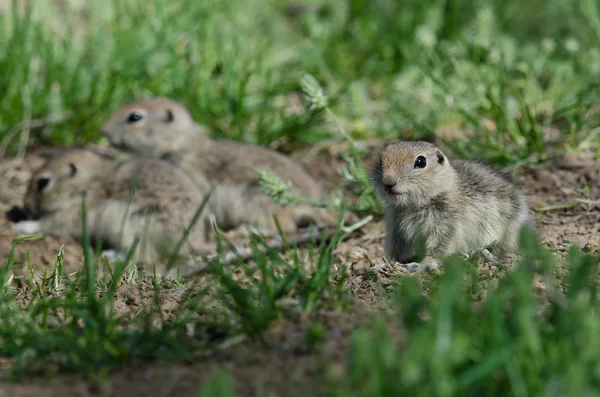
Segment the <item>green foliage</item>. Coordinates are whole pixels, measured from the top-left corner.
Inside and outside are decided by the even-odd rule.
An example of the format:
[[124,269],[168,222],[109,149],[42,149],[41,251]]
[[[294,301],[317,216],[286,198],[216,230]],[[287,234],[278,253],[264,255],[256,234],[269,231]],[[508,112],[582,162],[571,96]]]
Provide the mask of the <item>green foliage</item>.
[[[38,281],[31,273],[27,280],[28,292],[32,296],[25,305],[18,305],[13,288],[8,285],[15,262],[15,247],[24,240],[16,240],[4,266],[0,267],[0,280],[3,286],[0,298],[0,355],[14,358],[13,364],[5,375],[14,379],[26,374],[50,376],[60,372],[79,372],[94,381],[102,380],[109,372],[140,357],[152,357],[160,347],[182,358],[195,342],[189,339],[184,342],[176,335],[182,331],[183,324],[176,321],[163,329],[150,323],[142,316],[136,321],[128,322],[115,314],[114,307],[114,295],[124,275],[124,263],[120,263],[108,273],[109,280],[99,278],[97,262],[92,254],[86,221],[86,200],[84,194],[82,205],[82,239],[84,251],[84,267],[73,280],[63,274],[63,251],[59,252],[51,275],[44,273]],[[156,308],[149,308],[145,315],[154,316]]]
[[[201,2],[157,0],[150,3],[137,0],[107,2],[94,0],[75,6],[29,3],[29,12],[22,16],[17,13],[0,14],[0,70],[0,88],[4,94],[0,109],[0,138],[10,152],[32,142],[70,144],[99,139],[99,126],[117,106],[138,96],[169,95],[188,105],[197,120],[209,126],[215,136],[289,148],[339,136],[338,128],[328,124],[317,109],[328,107],[340,117],[339,122],[353,138],[394,137],[408,130],[415,139],[444,126],[469,127],[477,138],[455,146],[456,151],[473,153],[503,165],[544,155],[544,149],[556,145],[545,133],[548,126],[559,126],[561,142],[575,148],[597,147],[598,137],[589,130],[598,120],[596,85],[600,76],[599,5],[591,0],[578,4],[558,0],[527,2],[490,0],[464,1],[323,0],[297,4],[281,0],[205,1]],[[321,95],[319,82],[325,86],[330,98],[307,112],[298,111],[297,90],[313,86]]]
[[358,213],[372,213],[381,214],[381,204],[372,187],[370,181],[369,173],[362,164],[361,159],[362,154],[358,149],[353,138],[346,133],[345,129],[329,106],[329,100],[320,85],[312,75],[304,75],[300,82],[301,87],[307,102],[309,110],[314,112],[325,111],[335,124],[341,136],[349,145],[349,150],[342,153],[347,165],[337,172],[342,176],[344,185],[354,185],[352,191],[359,198],[356,205],[348,206],[342,203],[330,204],[302,197],[291,190],[292,186],[291,181],[282,181],[272,170],[264,170],[259,172],[260,183],[264,191],[276,202],[282,205],[295,204],[301,203],[323,208],[324,207],[331,209],[338,208],[348,209]]
[[477,307],[469,291],[478,281],[476,272],[469,272],[468,264],[460,257],[450,258],[444,263],[444,273],[437,281],[437,293],[426,299],[413,277],[402,278],[396,289],[396,303],[399,323],[403,328],[402,342],[393,339],[386,324],[377,324],[373,330],[358,330],[354,334],[344,380],[331,386],[329,395],[381,396],[410,394],[419,396],[434,395],[488,396],[503,395],[596,395],[600,386],[598,374],[600,346],[596,341],[600,322],[598,314],[598,285],[596,275],[600,257],[583,253],[576,246],[570,250],[568,260],[571,276],[563,292],[553,280],[546,279],[547,302],[542,306],[532,287],[537,274],[549,274],[554,266],[551,254],[540,247],[534,233],[524,231],[522,241],[523,257],[517,269],[505,276],[494,291]]
[[[220,299],[238,319],[241,329],[248,335],[262,340],[263,335],[272,321],[285,317],[286,313],[295,312],[302,314],[310,314],[320,307],[327,306],[339,307],[344,303],[346,292],[344,288],[345,272],[335,282],[331,279],[337,274],[333,267],[333,250],[345,235],[342,230],[338,230],[330,241],[326,241],[323,235],[316,254],[311,249],[308,260],[301,257],[297,249],[288,244],[282,232],[281,234],[290,257],[271,249],[263,235],[253,234],[253,260],[256,264],[251,266],[240,261],[234,269],[217,261],[211,264],[211,272],[218,278],[221,288]],[[234,278],[234,273],[241,268],[248,281],[240,282]]]

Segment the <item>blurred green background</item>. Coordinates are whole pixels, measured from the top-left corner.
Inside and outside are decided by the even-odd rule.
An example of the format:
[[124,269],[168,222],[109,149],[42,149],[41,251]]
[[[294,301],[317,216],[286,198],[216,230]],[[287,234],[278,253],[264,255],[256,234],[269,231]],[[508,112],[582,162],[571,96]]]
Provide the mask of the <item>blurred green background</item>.
[[452,144],[458,153],[502,164],[546,158],[554,150],[598,148],[598,83],[600,75],[600,7],[595,0],[446,0],[367,0],[290,1],[276,0],[131,0],[121,1],[91,0],[16,2],[2,0],[0,47],[0,139],[9,154],[33,144],[67,145],[100,140],[99,125],[121,104],[141,96],[166,95],[186,103],[198,121],[211,127],[214,135],[266,145],[285,151],[331,139],[340,139],[335,127],[318,113],[308,111],[300,96],[299,81],[306,72],[315,76],[329,95],[332,107],[348,131],[357,139],[409,137],[417,138],[430,133],[452,138],[474,133],[477,138]]

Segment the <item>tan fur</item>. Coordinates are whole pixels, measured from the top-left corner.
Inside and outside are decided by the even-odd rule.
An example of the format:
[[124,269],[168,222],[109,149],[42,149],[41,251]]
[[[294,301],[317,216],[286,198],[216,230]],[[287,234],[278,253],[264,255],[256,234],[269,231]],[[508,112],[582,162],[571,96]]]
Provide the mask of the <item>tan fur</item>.
[[[154,159],[138,159],[116,164],[112,159],[85,149],[74,149],[54,158],[35,172],[30,180],[25,199],[25,209],[39,219],[41,231],[49,234],[70,236],[76,238],[81,238],[81,217],[82,191],[87,190],[87,229],[92,240],[101,241],[111,247],[117,246],[122,232],[121,247],[127,250],[132,244],[137,235],[140,239],[134,258],[139,263],[153,264],[171,253],[176,244],[183,236],[183,227],[188,227],[194,215],[199,208],[204,196],[202,191],[185,172],[166,162]],[[202,254],[213,249],[207,242],[208,213],[205,209],[188,238],[189,243]],[[191,254],[187,243],[178,254],[185,255]],[[130,203],[131,188],[136,187]]]
[[[211,139],[204,128],[195,122],[186,108],[181,104],[164,97],[136,100],[121,107],[104,123],[102,130],[114,147],[136,155],[164,159],[186,170],[203,190],[207,190],[212,183],[218,185],[209,203],[209,208],[215,215],[217,224],[224,229],[231,229],[243,224],[255,222],[260,226],[275,231],[273,216],[277,216],[285,232],[296,230],[298,225],[311,221],[319,226],[334,222],[334,216],[323,210],[318,210],[307,205],[283,206],[277,205],[263,191],[259,184],[258,171],[265,169],[272,170],[284,180],[290,180],[297,192],[310,199],[323,199],[327,196],[319,183],[299,164],[290,158],[265,147],[226,140]],[[130,119],[135,113],[141,117],[136,122]]]
[[[518,237],[520,229],[523,225],[531,222],[531,218],[526,191],[512,183],[509,179],[485,165],[465,160],[450,160],[434,144],[423,142],[396,142],[386,146],[382,151],[380,160],[371,175],[373,186],[384,202],[386,229],[385,251],[391,259],[404,263],[414,257],[415,242],[420,237],[425,244],[426,256],[441,257],[456,253],[465,253],[484,248],[494,243],[499,243],[509,250],[518,249]],[[416,160],[420,155],[426,158],[426,166],[422,168],[415,167]]]

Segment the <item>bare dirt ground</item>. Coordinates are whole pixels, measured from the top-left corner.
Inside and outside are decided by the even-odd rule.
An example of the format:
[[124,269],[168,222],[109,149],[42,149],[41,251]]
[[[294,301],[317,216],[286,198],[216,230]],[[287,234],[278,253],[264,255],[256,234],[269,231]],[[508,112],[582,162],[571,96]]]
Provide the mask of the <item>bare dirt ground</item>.
[[[272,326],[268,335],[268,347],[245,339],[208,357],[199,358],[192,363],[177,363],[141,362],[112,374],[105,385],[91,385],[75,377],[63,376],[49,380],[41,379],[28,379],[18,384],[0,383],[0,396],[25,397],[41,395],[50,396],[197,396],[199,387],[216,369],[224,368],[234,376],[238,395],[251,396],[277,395],[294,396],[313,395],[311,380],[326,370],[333,377],[340,375],[349,344],[351,332],[359,326],[370,324],[371,314],[385,312],[382,296],[388,286],[399,277],[407,276],[403,269],[391,266],[375,274],[369,270],[382,262],[384,231],[383,220],[377,219],[366,226],[352,238],[343,242],[336,250],[337,266],[346,265],[350,271],[349,283],[355,302],[347,312],[321,311],[315,317],[325,325],[326,336],[324,345],[317,354],[309,353],[304,346],[303,335],[309,322],[304,319],[285,320]],[[572,204],[564,208],[538,212],[536,220],[544,245],[556,249],[559,254],[566,251],[570,244],[576,244],[596,252],[600,245],[600,159],[568,155],[537,168],[524,170],[521,174],[523,183],[531,194],[533,208]],[[28,249],[38,272],[51,267],[60,247],[64,244],[66,272],[71,272],[81,266],[82,250],[77,242],[45,236],[40,240],[22,243],[17,250],[19,258],[24,261]],[[36,157],[29,156],[25,164],[13,159],[0,164],[0,199],[6,212],[12,205],[18,205],[24,192],[32,163]],[[142,283],[125,285],[117,294],[116,310],[125,316],[134,312],[152,297],[152,284]],[[334,183],[337,168],[343,165],[343,160],[327,155],[327,159],[315,158],[310,165],[312,171]],[[0,222],[0,255],[5,259],[17,234],[11,223],[5,219]],[[167,312],[176,306],[181,298],[181,291],[165,295],[163,309]],[[498,278],[499,270],[483,263],[480,270],[488,275],[491,280]]]

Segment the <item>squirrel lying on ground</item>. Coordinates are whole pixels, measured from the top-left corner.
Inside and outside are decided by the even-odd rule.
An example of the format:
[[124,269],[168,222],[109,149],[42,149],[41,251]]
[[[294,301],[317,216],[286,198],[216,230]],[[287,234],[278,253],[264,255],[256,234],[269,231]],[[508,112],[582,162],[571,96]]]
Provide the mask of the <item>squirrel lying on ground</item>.
[[283,232],[292,232],[311,223],[320,226],[335,223],[335,217],[327,210],[313,207],[307,204],[292,204],[284,206],[275,203],[263,190],[259,182],[259,170],[271,170],[283,180],[292,182],[294,190],[304,197],[316,200],[326,200],[326,191],[299,163],[284,155],[265,147],[221,139],[211,139],[204,127],[195,122],[187,109],[181,104],[165,97],[156,97],[134,101],[124,105],[115,111],[102,126],[102,131],[114,147],[137,156],[156,158],[166,160],[188,172],[200,187],[206,192],[213,183],[218,186],[209,200],[208,208],[215,217],[216,223],[223,231],[256,222],[264,231],[277,232],[273,216],[277,217]]

